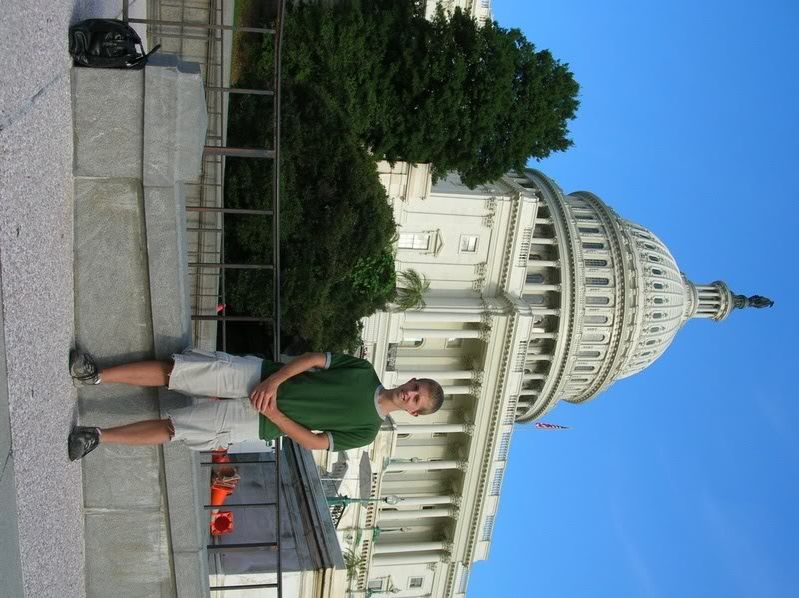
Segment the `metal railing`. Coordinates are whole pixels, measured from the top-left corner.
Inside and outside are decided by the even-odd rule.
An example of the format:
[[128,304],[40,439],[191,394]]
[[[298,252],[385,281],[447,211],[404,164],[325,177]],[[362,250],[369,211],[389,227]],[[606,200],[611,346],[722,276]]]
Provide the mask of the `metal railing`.
[[[265,4],[276,4],[277,12],[274,28],[260,27],[241,27],[227,22],[225,8],[232,9],[234,0],[177,0],[153,2],[154,18],[139,19],[128,17],[129,0],[123,0],[123,20],[132,24],[146,25],[151,44],[161,43],[161,52],[177,54],[182,60],[198,62],[205,85],[208,125],[200,180],[187,186],[187,221],[193,337],[195,345],[205,348],[216,348],[217,326],[221,324],[221,349],[227,350],[227,322],[271,323],[273,334],[273,358],[279,357],[280,317],[280,254],[279,249],[280,227],[280,118],[282,31],[285,0],[263,0]],[[228,157],[271,160],[273,165],[273,209],[242,209],[225,207],[225,162]],[[237,32],[275,37],[273,89],[250,89],[231,87],[230,82],[230,50],[232,34]],[[227,108],[229,94],[269,97],[273,99],[273,135],[272,148],[248,148],[227,146]],[[225,215],[272,217],[273,264],[228,263],[225,257]],[[226,272],[230,270],[266,270],[272,272],[273,296],[273,317],[226,315]]]
[[[276,589],[278,598],[282,598],[282,565],[280,541],[281,537],[281,497],[282,493],[281,480],[281,461],[282,443],[280,437],[274,441],[273,459],[239,458],[243,455],[236,455],[232,461],[223,465],[228,466],[274,466],[274,480],[275,496],[274,501],[269,501],[253,503],[226,504],[222,506],[209,504],[203,505],[206,511],[235,509],[239,510],[256,509],[267,509],[274,508],[275,514],[275,537],[273,541],[269,540],[258,542],[228,543],[221,543],[219,538],[209,534],[209,541],[206,547],[210,554],[241,552],[274,551],[276,556],[276,581],[250,584],[218,585],[209,585],[209,591],[214,592],[223,592],[227,590],[256,589]],[[221,465],[212,461],[203,461],[200,466],[211,467]],[[212,457],[216,451],[203,451],[202,455]]]
[[[161,52],[177,55],[181,60],[198,63],[205,87],[208,123],[200,180],[187,185],[186,201],[189,254],[192,335],[195,346],[212,343],[216,348],[217,324],[222,326],[221,342],[223,351],[227,349],[227,322],[271,323],[273,335],[273,357],[278,360],[280,353],[280,125],[282,34],[286,0],[262,0],[276,5],[277,13],[274,28],[258,27],[239,27],[231,22],[235,0],[149,0],[147,18],[130,17],[130,0],[123,0],[122,18],[126,23],[146,25],[149,48],[161,43]],[[273,169],[273,209],[238,209],[225,207],[224,179],[225,161],[229,157],[272,160]],[[273,131],[272,148],[227,147],[227,111],[229,94],[273,97]],[[274,76],[272,89],[243,89],[230,86],[231,56],[234,32],[274,36]],[[273,264],[247,264],[225,263],[225,215],[272,218]],[[228,316],[223,312],[226,304],[225,272],[231,270],[271,270],[273,289],[273,314],[272,318],[252,316]],[[208,550],[276,550],[277,583],[245,586],[213,586],[211,591],[251,588],[275,588],[278,598],[282,598],[282,568],[280,544],[280,524],[281,498],[278,490],[275,502],[277,538],[275,542],[219,546],[209,543]],[[276,487],[280,489],[280,465],[281,443],[279,439],[274,444]],[[260,503],[250,508],[264,508]],[[249,508],[241,505],[234,508]]]

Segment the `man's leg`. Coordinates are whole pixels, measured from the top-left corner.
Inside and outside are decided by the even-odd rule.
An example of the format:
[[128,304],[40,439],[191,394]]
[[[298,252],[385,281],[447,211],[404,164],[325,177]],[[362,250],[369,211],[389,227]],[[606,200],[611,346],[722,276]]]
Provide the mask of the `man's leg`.
[[117,427],[103,429],[92,427],[75,426],[68,437],[68,453],[70,460],[74,461],[83,457],[93,450],[100,444],[149,445],[158,445],[168,442],[174,434],[173,423],[168,419],[159,419],[155,420],[145,420]]
[[70,374],[77,385],[94,385],[102,383],[117,383],[141,386],[166,386],[169,382],[169,378],[174,366],[173,361],[146,361],[136,362],[105,368],[100,370],[91,354],[74,350],[70,352],[69,366]]
[[102,383],[116,383],[150,387],[167,386],[174,365],[172,361],[141,361],[104,368],[97,373]]
[[155,419],[153,420],[145,420],[117,427],[100,429],[100,444],[148,445],[157,445],[169,442],[174,433],[172,422],[168,419]]

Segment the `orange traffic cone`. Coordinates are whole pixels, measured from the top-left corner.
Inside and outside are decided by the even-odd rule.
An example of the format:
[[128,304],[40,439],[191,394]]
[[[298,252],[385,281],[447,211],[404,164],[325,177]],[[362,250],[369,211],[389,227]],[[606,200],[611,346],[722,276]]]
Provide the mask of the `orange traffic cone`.
[[211,534],[216,536],[231,533],[234,528],[234,522],[233,513],[229,511],[220,511],[215,513],[212,517],[210,525],[210,530]]

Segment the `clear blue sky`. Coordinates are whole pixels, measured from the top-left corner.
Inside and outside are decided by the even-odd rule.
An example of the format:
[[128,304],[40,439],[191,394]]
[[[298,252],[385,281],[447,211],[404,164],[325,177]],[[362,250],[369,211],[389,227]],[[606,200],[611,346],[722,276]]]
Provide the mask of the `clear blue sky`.
[[585,189],[595,192],[625,217],[649,227],[667,243],[684,272],[697,283],[725,279],[736,293],[767,295],[776,301],[774,309],[733,313],[725,322],[690,321],[663,357],[640,375],[618,383],[588,405],[560,405],[545,420],[573,427],[561,433],[516,426],[490,557],[473,568],[468,595],[472,598],[523,596],[636,598],[645,597],[758,598],[799,596],[799,393],[795,387],[797,339],[797,252],[792,245],[798,231],[799,111],[799,2],[722,0],[560,0],[532,1],[494,0],[495,17],[502,26],[521,28],[530,40],[570,65],[582,87],[580,112],[571,127],[574,148],[536,165],[570,191]]

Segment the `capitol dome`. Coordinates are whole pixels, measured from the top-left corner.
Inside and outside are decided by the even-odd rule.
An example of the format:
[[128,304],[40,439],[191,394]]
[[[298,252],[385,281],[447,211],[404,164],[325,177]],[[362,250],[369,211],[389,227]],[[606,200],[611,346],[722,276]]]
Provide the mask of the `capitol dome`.
[[733,295],[723,281],[698,286],[687,279],[664,243],[647,228],[622,218],[594,194],[587,192],[564,193],[552,180],[535,169],[506,176],[507,183],[519,186],[541,200],[533,226],[526,230],[524,243],[528,251],[527,272],[521,298],[537,316],[528,342],[523,385],[517,408],[517,422],[530,421],[546,413],[561,399],[575,404],[592,399],[616,381],[642,371],[662,355],[683,325],[691,318],[725,319],[734,307],[771,305],[766,298]]

